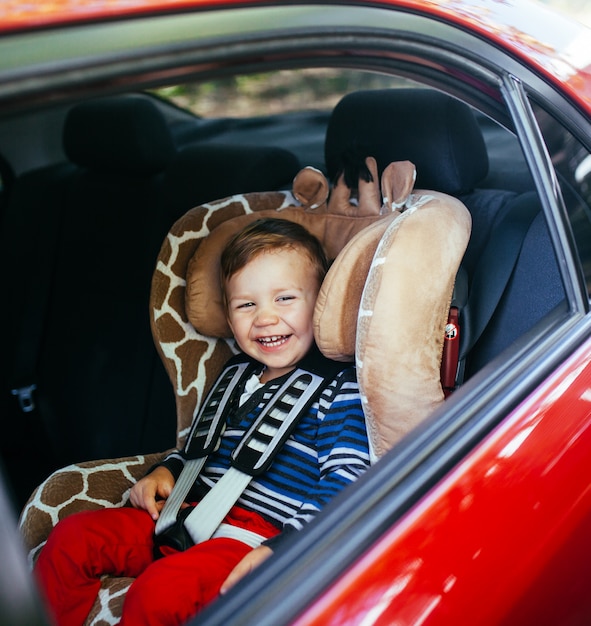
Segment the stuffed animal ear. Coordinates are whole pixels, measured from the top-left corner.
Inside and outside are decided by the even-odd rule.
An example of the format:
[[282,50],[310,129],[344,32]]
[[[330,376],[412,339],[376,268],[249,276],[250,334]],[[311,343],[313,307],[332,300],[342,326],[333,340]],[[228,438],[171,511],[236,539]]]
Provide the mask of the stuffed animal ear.
[[378,169],[376,159],[368,156],[365,160],[366,165],[370,173],[371,177],[371,181],[366,181],[360,178],[358,182],[358,208],[357,215],[361,216],[368,215],[379,215],[382,205],[380,195]]
[[409,161],[391,162],[385,169],[382,175],[381,182],[381,189],[385,211],[389,212],[397,209],[401,209],[407,202],[412,191],[416,180],[416,168],[414,164]]
[[295,197],[305,209],[313,210],[318,208],[325,204],[328,198],[329,190],[329,185],[324,174],[315,168],[308,166],[299,171],[293,182],[293,193]]

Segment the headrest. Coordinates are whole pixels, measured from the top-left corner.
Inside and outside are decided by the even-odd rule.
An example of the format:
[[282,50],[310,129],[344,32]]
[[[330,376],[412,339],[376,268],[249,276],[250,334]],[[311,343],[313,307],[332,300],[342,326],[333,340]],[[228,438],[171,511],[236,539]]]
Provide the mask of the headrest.
[[345,96],[335,107],[329,121],[325,142],[325,157],[328,177],[331,181],[342,166],[342,155],[352,152],[375,156],[380,174],[392,161],[411,160],[416,166],[418,175],[417,184],[418,189],[431,189],[452,195],[459,195],[473,190],[488,173],[488,157],[482,134],[472,110],[466,105],[442,93],[433,90],[412,88],[353,92]]
[[152,176],[163,170],[174,158],[176,151],[173,140],[163,115],[154,104],[145,98],[138,96],[125,96],[100,99],[82,103],[75,106],[69,111],[65,121],[63,136],[63,142],[65,153],[70,160],[80,166],[96,170],[113,171],[139,176]]
[[445,400],[440,380],[440,372],[444,335],[455,277],[470,236],[471,218],[467,209],[459,200],[438,192],[428,191],[410,195],[401,215],[394,212],[383,220],[366,228],[349,242],[328,272],[317,300],[314,322],[317,343],[326,356],[337,358],[342,350],[355,355],[357,373],[372,451],[378,459]]

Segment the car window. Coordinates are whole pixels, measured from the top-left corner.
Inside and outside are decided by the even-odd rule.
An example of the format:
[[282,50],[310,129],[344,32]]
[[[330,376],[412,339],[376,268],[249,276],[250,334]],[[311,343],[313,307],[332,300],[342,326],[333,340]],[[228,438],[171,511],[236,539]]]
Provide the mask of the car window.
[[306,110],[330,110],[348,92],[363,89],[375,89],[414,85],[412,81],[367,71],[332,68],[315,68],[311,69],[289,70],[234,76],[206,82],[182,84],[158,89],[152,92],[162,98],[203,118],[242,117],[278,114]]
[[539,124],[556,171],[573,232],[587,287],[587,292],[591,295],[591,153],[585,147],[567,128],[540,106],[534,103],[533,109]]
[[418,86],[414,81],[369,71],[334,68],[313,68],[238,75],[205,82],[187,83],[156,89],[150,92],[169,105],[163,111],[169,122],[178,146],[198,141],[203,145],[210,143],[253,144],[275,146],[290,150],[297,156],[302,166],[312,166],[325,172],[324,139],[330,113],[343,96],[353,91]]

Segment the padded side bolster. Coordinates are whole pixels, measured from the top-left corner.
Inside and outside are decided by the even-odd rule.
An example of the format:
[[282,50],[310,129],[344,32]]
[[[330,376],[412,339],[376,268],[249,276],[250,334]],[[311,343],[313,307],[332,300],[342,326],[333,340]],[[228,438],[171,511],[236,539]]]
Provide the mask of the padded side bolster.
[[356,354],[359,382],[373,451],[379,458],[444,400],[440,380],[440,367],[445,328],[455,276],[469,239],[471,227],[471,216],[463,204],[448,195],[428,191],[413,195],[407,209],[400,217],[392,221],[381,239],[375,254],[361,300],[358,323]]
[[68,466],[52,473],[44,482],[39,485],[26,504],[20,516],[19,527],[25,546],[29,551],[29,559],[32,565],[45,542],[50,532],[60,519],[76,512],[124,505],[128,499],[130,489],[137,480],[146,474],[150,467],[164,459],[165,453],[133,456],[122,458],[84,462]]

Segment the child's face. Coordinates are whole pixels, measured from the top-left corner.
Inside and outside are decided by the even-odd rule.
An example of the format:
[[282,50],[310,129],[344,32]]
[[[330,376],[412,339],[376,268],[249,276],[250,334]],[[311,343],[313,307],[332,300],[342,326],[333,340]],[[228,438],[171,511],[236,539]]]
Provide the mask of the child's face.
[[229,279],[226,285],[226,294],[228,305],[228,321],[238,344],[245,353],[266,365],[262,380],[267,381],[289,372],[307,353],[313,342],[313,312],[319,288],[317,277],[310,260],[306,254],[297,249],[286,248],[259,254]]

